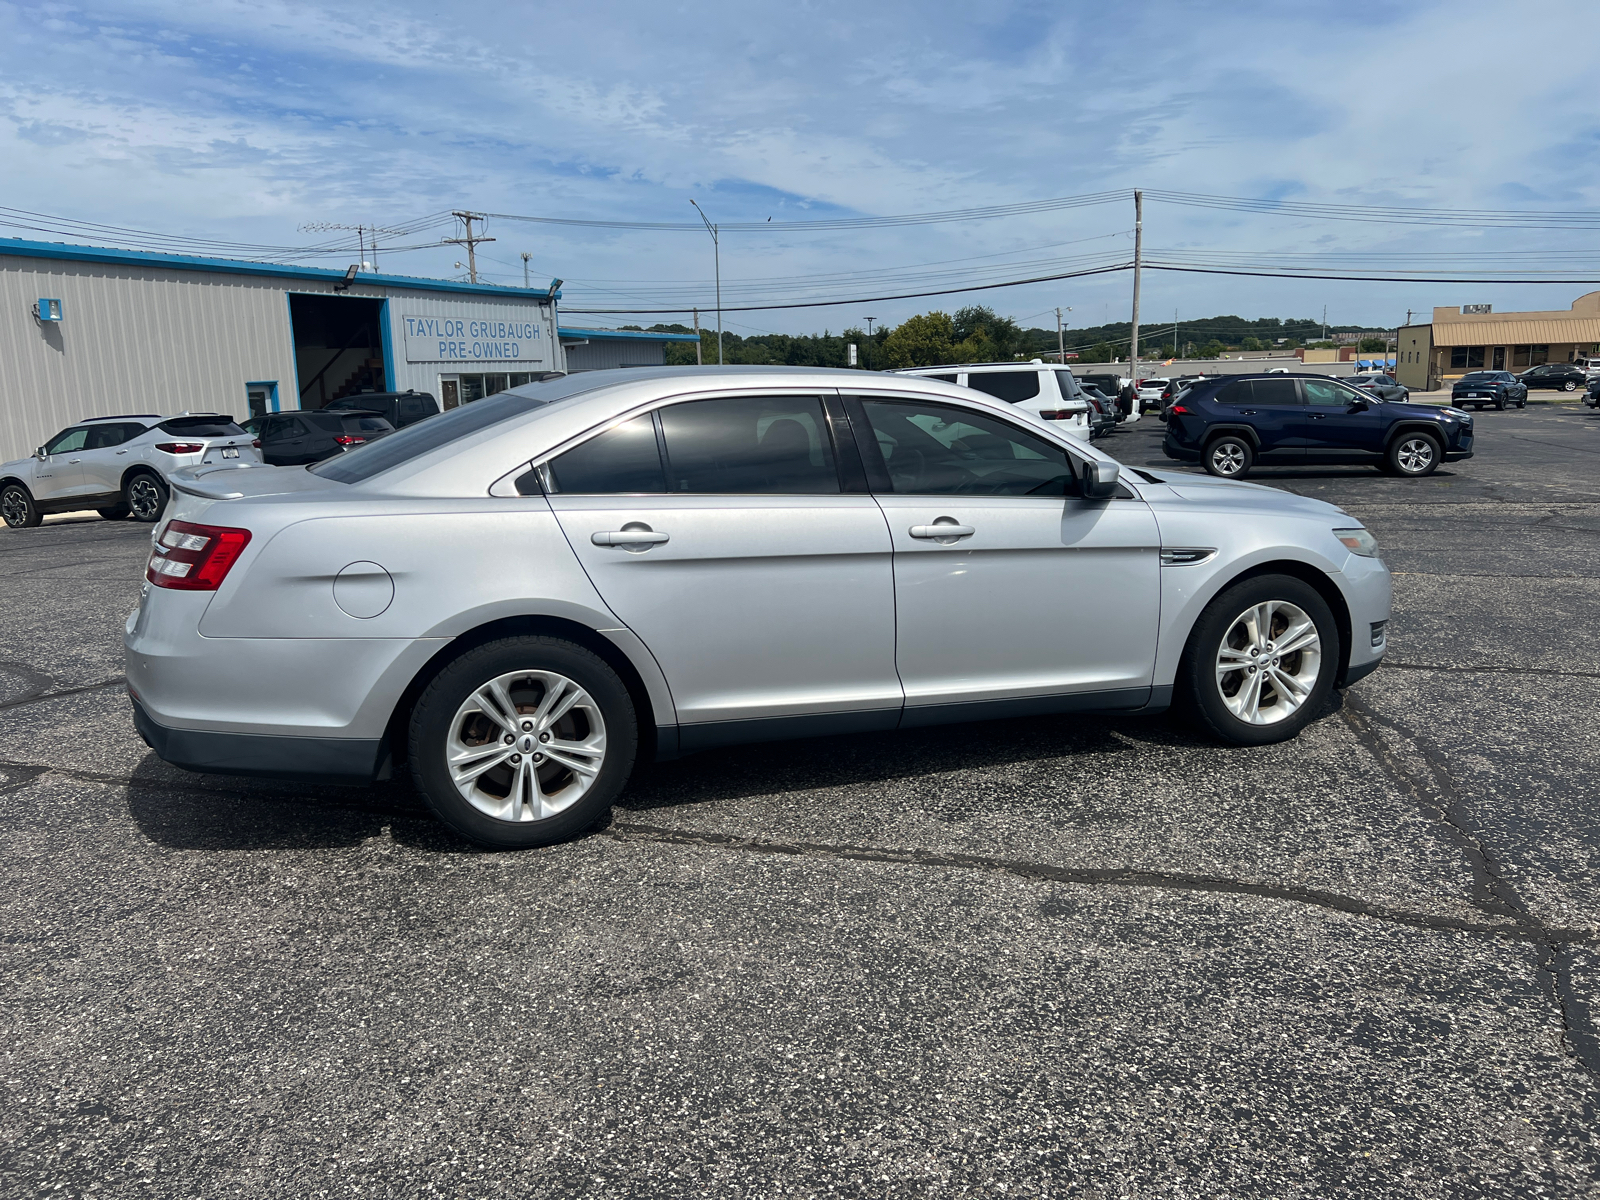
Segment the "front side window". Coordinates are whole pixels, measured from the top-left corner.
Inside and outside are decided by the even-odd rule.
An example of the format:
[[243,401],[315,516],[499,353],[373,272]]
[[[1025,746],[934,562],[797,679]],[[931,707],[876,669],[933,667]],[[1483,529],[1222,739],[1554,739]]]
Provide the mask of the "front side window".
[[969,372],[968,386],[1007,402],[1014,403],[1035,397],[1039,394],[1038,370]]
[[65,429],[45,444],[46,454],[53,454],[77,451],[85,448],[89,430],[83,427]]
[[1320,379],[1302,379],[1307,405],[1329,407],[1347,407],[1353,402],[1359,399],[1365,399],[1332,380]]
[[862,405],[885,463],[893,491],[898,494],[927,495],[969,495],[1063,496],[1080,494],[1073,462],[1065,450],[1003,422],[972,411],[939,404],[863,399]]
[[708,494],[837,494],[840,488],[820,397],[740,397],[679,403],[660,409],[669,491]]
[[581,494],[637,494],[660,493],[667,490],[659,452],[653,415],[645,414],[614,426],[552,460],[548,468],[549,483],[553,492]]

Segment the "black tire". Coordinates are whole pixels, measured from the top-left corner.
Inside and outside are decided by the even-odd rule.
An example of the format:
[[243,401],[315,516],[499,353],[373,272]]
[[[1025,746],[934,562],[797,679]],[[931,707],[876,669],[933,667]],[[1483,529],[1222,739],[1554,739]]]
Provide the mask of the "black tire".
[[1442,444],[1436,435],[1426,431],[1413,430],[1403,432],[1391,439],[1385,454],[1385,467],[1391,474],[1411,478],[1419,478],[1431,474],[1438,466],[1443,453]]
[[106,520],[115,521],[125,520],[131,511],[126,503],[120,503],[116,505],[97,509],[97,513]]
[[164,481],[152,471],[136,471],[128,476],[123,486],[123,502],[133,520],[143,523],[153,523],[159,520],[166,506],[169,493]]
[[[638,720],[629,692],[614,670],[593,652],[571,642],[539,635],[501,639],[469,651],[446,666],[425,689],[412,712],[409,728],[409,758],[416,787],[441,822],[466,839],[491,849],[525,849],[570,839],[604,817],[630,776],[638,748]],[[524,804],[517,802],[518,819],[493,815],[478,806],[504,798],[509,813],[511,790],[524,771],[536,772],[541,790],[559,785],[569,790],[582,784],[581,775],[539,752],[541,733],[535,721],[546,683],[531,677],[535,672],[558,676],[580,688],[589,698],[551,727],[559,738],[592,739],[597,730],[604,738],[598,770],[583,789],[550,816],[523,815]],[[466,747],[493,747],[499,752],[503,736],[525,739],[505,746],[504,755],[527,756],[527,763],[515,768],[508,759],[480,773],[469,785],[476,804],[458,787],[447,762],[448,744],[454,735]],[[474,694],[502,677],[527,672],[530,678],[506,689],[517,710],[514,736],[481,709],[462,715]]]
[[1494,406],[1497,411],[1504,411],[1508,406],[1508,400],[1503,397],[1497,399]]
[[1565,392],[1571,392],[1576,390],[1577,385],[1575,381],[1567,378],[1561,385],[1561,389]]
[[28,489],[20,484],[12,483],[0,490],[0,514],[9,528],[18,529],[38,527],[42,522],[42,514]]
[[[1295,736],[1325,708],[1340,663],[1341,649],[1337,624],[1324,598],[1305,581],[1291,576],[1269,575],[1249,579],[1224,590],[1205,609],[1192,630],[1179,668],[1177,697],[1183,709],[1202,730],[1229,744],[1257,746],[1285,741]],[[1314,624],[1320,646],[1314,663],[1307,663],[1304,650],[1281,659],[1286,672],[1303,678],[1304,672],[1315,671],[1315,677],[1299,706],[1280,716],[1272,712],[1284,700],[1274,692],[1260,708],[1266,719],[1264,723],[1247,722],[1229,708],[1248,684],[1243,670],[1219,674],[1218,665],[1225,637],[1231,644],[1238,638],[1240,617],[1257,606],[1272,603],[1295,606]],[[1280,686],[1270,683],[1256,686],[1261,693]],[[1273,622],[1288,615],[1281,609],[1272,617]],[[1260,678],[1268,680],[1271,672],[1263,671]]]
[[1202,458],[1205,470],[1214,476],[1227,479],[1241,479],[1248,475],[1254,463],[1254,450],[1248,441],[1241,436],[1224,433],[1207,443]]

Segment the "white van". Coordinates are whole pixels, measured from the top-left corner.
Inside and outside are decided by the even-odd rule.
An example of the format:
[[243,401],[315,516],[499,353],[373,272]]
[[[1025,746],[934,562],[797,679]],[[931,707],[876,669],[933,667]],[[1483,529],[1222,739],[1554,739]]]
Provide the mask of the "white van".
[[890,373],[930,378],[969,387],[1033,412],[1047,420],[1058,422],[1065,431],[1087,442],[1090,438],[1090,409],[1070,369],[1046,364],[1035,358],[1032,362],[980,363],[901,369]]

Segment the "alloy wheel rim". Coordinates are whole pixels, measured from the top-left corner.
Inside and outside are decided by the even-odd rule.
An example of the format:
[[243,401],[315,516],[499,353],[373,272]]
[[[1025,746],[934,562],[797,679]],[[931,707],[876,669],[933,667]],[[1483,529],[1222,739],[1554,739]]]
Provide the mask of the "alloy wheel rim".
[[1221,641],[1216,660],[1215,682],[1225,706],[1238,719],[1250,725],[1272,725],[1291,718],[1312,695],[1320,675],[1322,660],[1320,636],[1313,620],[1302,608],[1285,601],[1266,601],[1244,610],[1230,624]]
[[1432,443],[1426,439],[1417,438],[1404,441],[1398,449],[1397,458],[1402,470],[1413,473],[1422,471],[1432,463],[1434,455]]
[[28,514],[26,502],[20,494],[13,489],[0,496],[0,515],[5,521],[8,526],[19,527],[25,523]]
[[1234,474],[1243,468],[1244,460],[1244,454],[1242,449],[1236,445],[1230,443],[1216,448],[1212,454],[1212,461],[1219,472],[1226,475]]
[[606,727],[598,705],[580,685],[557,672],[524,670],[503,674],[482,684],[462,702],[451,722],[445,744],[446,765],[459,794],[478,811],[494,819],[516,824],[544,820],[567,810],[589,790],[603,767],[606,750]]
[[160,505],[160,491],[150,479],[137,479],[129,486],[128,501],[131,510],[137,517],[146,518],[157,515]]

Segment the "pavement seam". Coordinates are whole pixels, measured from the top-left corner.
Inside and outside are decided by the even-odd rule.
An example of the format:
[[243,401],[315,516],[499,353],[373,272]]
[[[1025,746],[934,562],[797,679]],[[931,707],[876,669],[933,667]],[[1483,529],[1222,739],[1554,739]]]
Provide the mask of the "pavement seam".
[[1553,677],[1600,678],[1600,672],[1574,671],[1518,666],[1480,665],[1438,665],[1395,661],[1385,658],[1383,665],[1383,670],[1396,669],[1457,673],[1496,673]]
[[[1552,927],[1534,913],[1511,882],[1501,872],[1486,838],[1473,829],[1463,807],[1464,801],[1446,767],[1443,754],[1399,721],[1376,712],[1353,694],[1346,694],[1340,715],[1391,781],[1413,797],[1422,813],[1444,827],[1450,840],[1466,854],[1473,873],[1472,902],[1486,914],[1511,917],[1524,938],[1540,950],[1536,970],[1562,1024],[1562,1046],[1587,1072],[1600,1077],[1600,1040],[1587,1004],[1576,993],[1571,980],[1571,957],[1565,948],[1581,940],[1566,936],[1572,931]],[[1374,726],[1380,726],[1411,743],[1427,769],[1427,779],[1418,778],[1384,743]]]
[[[127,681],[124,676],[118,676],[101,682],[70,688],[30,693],[16,699],[0,703],[0,712],[56,698],[68,696],[125,685]],[[4,669],[4,664],[0,664],[0,669]]]
[[[616,820],[597,834],[619,842],[646,841],[787,856],[877,862],[928,867],[987,871],[1038,881],[1080,885],[1137,887],[1190,892],[1212,892],[1281,900],[1433,931],[1487,934],[1529,941],[1537,939],[1519,922],[1489,924],[1407,911],[1328,891],[1132,867],[1092,869],[1066,867],[978,855],[814,842],[785,842],[703,831],[682,830]],[[1598,939],[1592,931],[1577,929],[1549,930],[1549,934],[1564,943],[1587,943]]]

